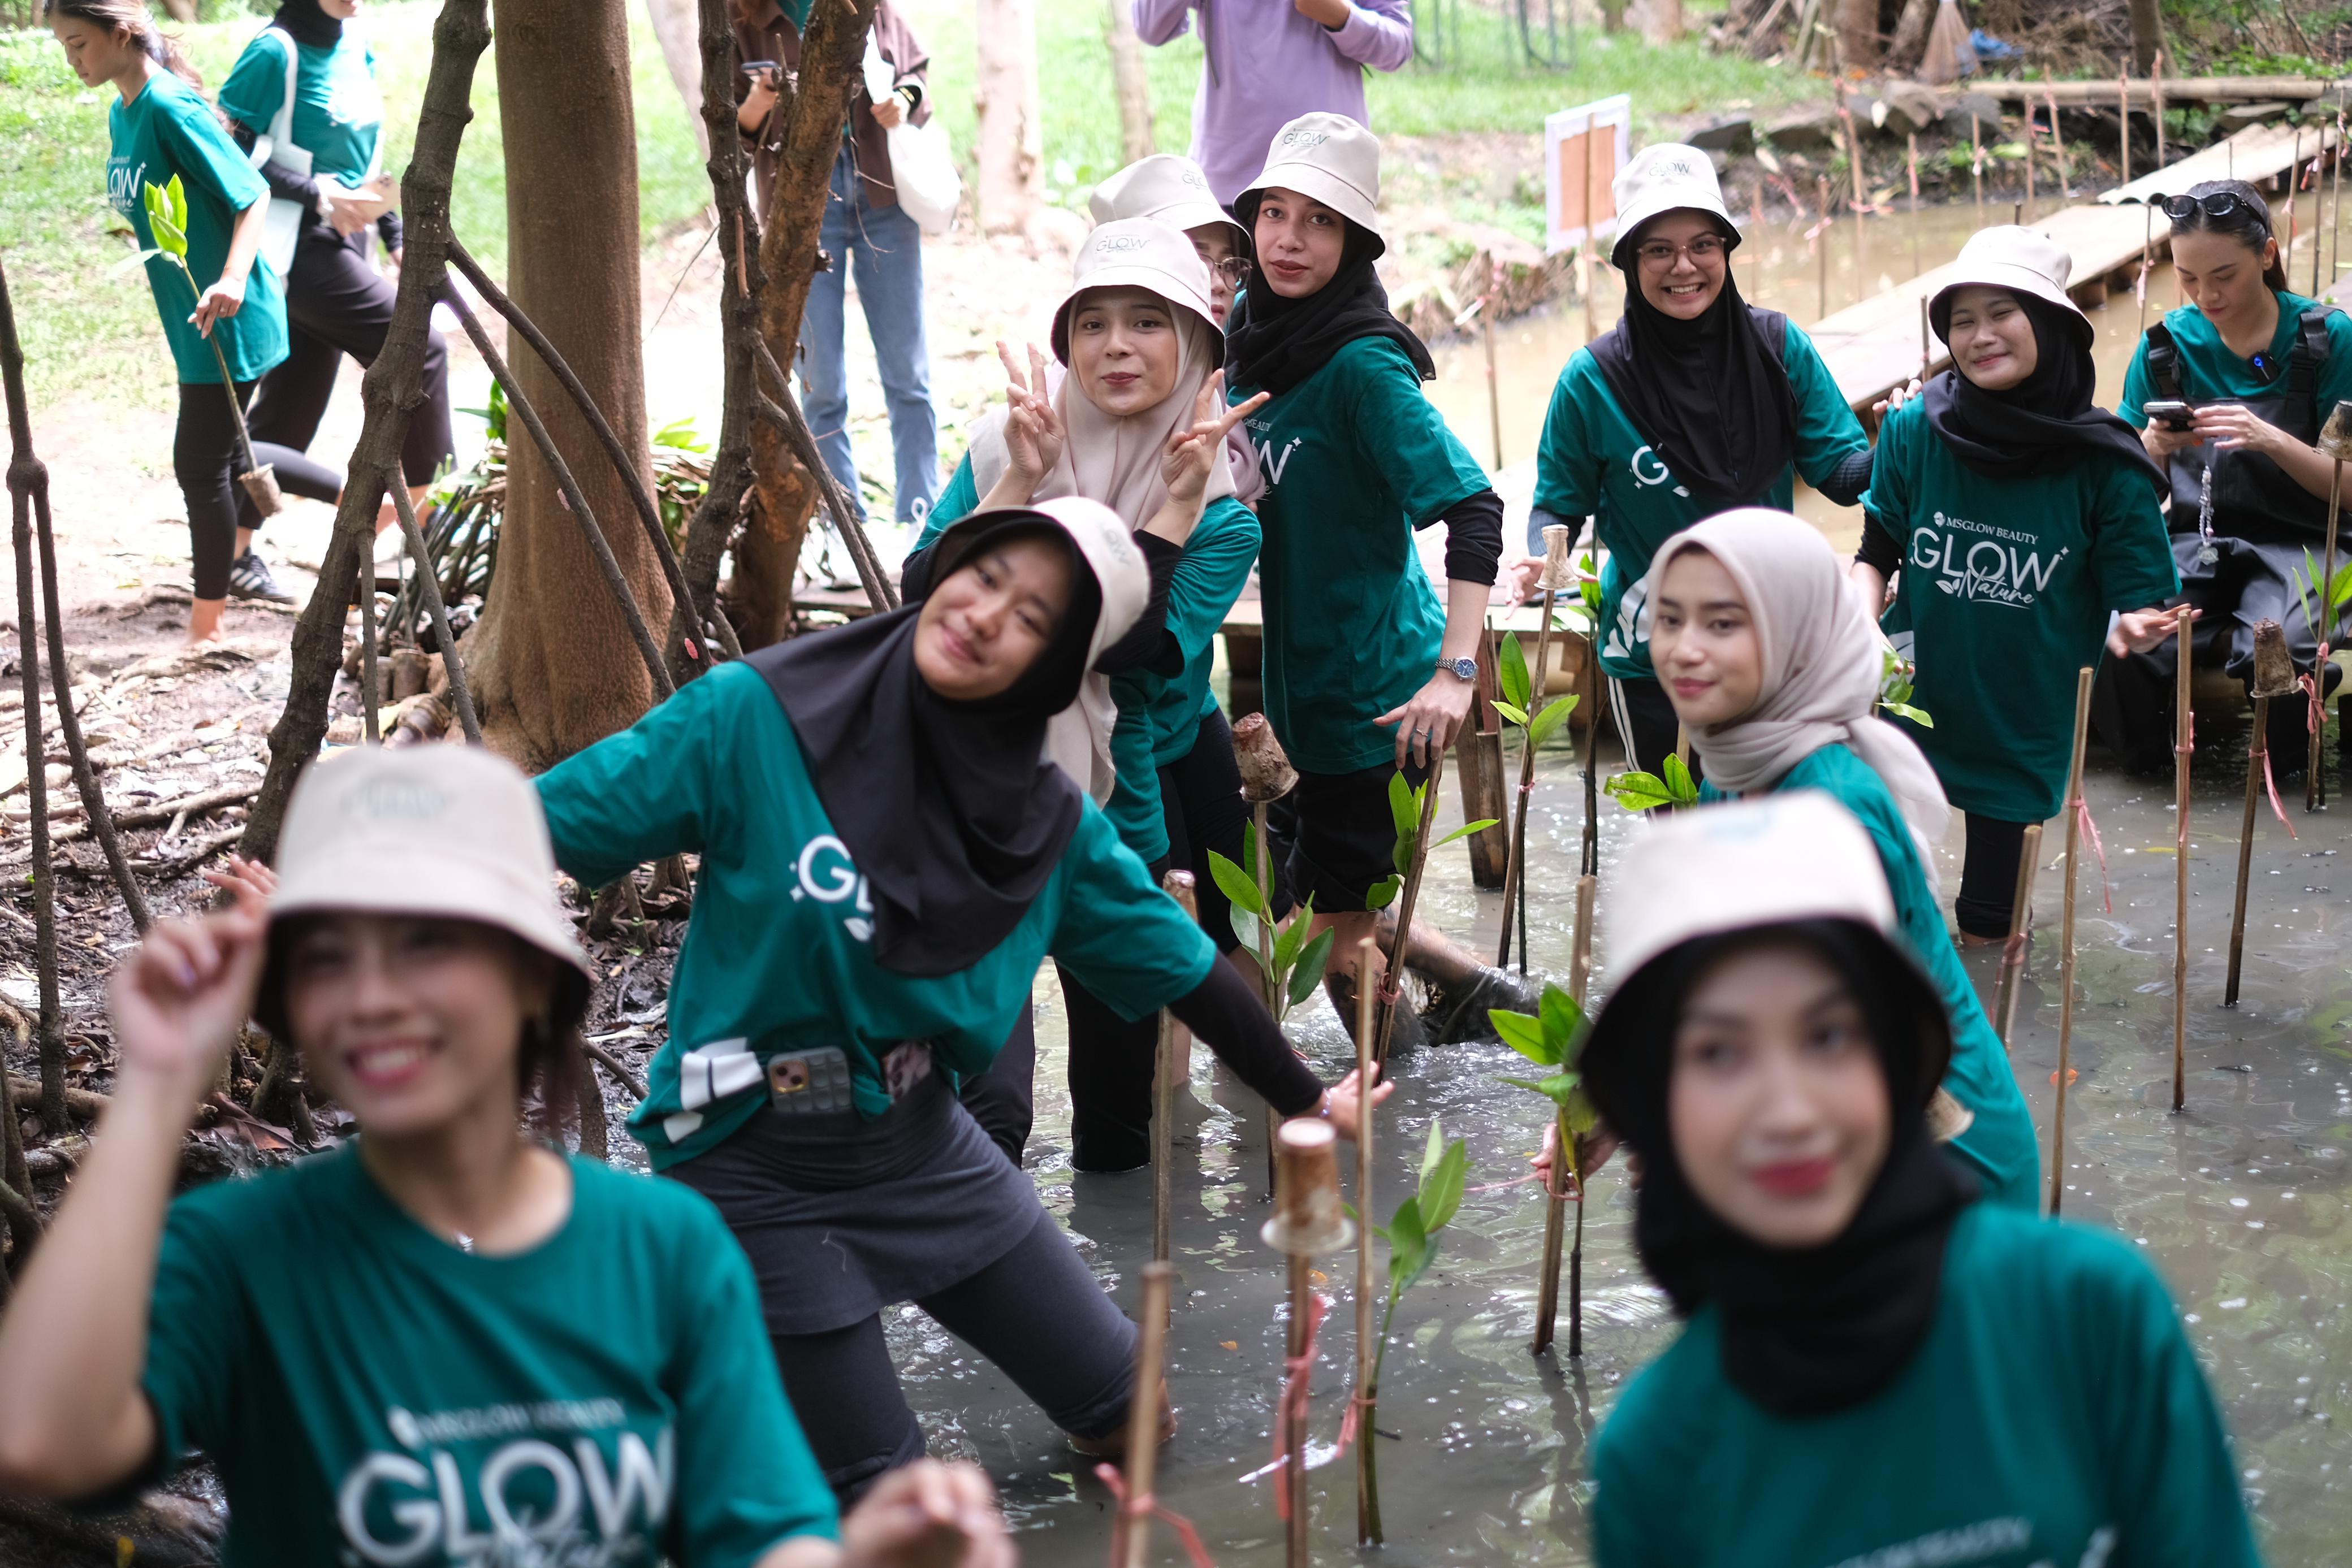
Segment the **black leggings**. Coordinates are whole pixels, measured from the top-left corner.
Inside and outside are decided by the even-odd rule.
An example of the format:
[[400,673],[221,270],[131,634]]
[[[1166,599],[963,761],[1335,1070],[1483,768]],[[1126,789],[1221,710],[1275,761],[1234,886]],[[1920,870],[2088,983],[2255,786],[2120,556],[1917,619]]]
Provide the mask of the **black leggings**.
[[[347,352],[363,366],[372,365],[382,349],[392,318],[396,288],[369,264],[373,228],[344,238],[314,220],[300,234],[286,289],[289,357],[263,376],[249,416],[253,438],[300,453],[310,446],[332,394],[341,360]],[[402,453],[403,473],[410,486],[427,484],[455,452],[446,347],[439,333],[427,331],[422,382],[424,401],[410,412]],[[249,500],[240,505],[240,527],[256,526]]]
[[1034,1127],[1034,1008],[1025,1001],[1012,1033],[985,1072],[963,1080],[959,1097],[967,1112],[1017,1169],[1023,1166],[1026,1140]]
[[[219,382],[181,383],[173,455],[174,474],[186,505],[192,542],[194,598],[215,601],[226,599],[237,528],[257,527],[259,519],[236,479],[244,465],[227,393]],[[331,503],[341,491],[340,478],[298,452],[254,440],[255,462],[273,467],[280,487],[290,494]],[[236,385],[237,406],[241,409],[252,399],[256,383],[247,381]]]
[[[1062,1429],[1082,1438],[1104,1437],[1123,1424],[1129,1401],[1137,1331],[1107,1295],[1050,1216],[1040,1207],[1032,1230],[1011,1252],[962,1282],[918,1302],[922,1311],[1005,1373]],[[788,1396],[829,1484],[845,1509],[885,1471],[911,1462],[924,1454],[923,1434],[899,1384],[878,1314],[843,1329],[810,1335],[772,1335],[772,1343]]]
[[[1159,1016],[1130,1021],[1123,1019],[1057,966],[1069,1024],[1068,1086],[1072,1103],[1072,1158],[1080,1171],[1106,1172],[1133,1169],[1149,1162]],[[1202,720],[1192,750],[1158,770],[1171,864],[1193,872],[1200,924],[1222,951],[1231,955],[1237,946],[1230,922],[1230,904],[1213,880],[1207,857],[1212,850],[1240,864],[1250,807],[1242,798],[1229,727],[1221,711]],[[1255,977],[1255,965],[1237,958],[1244,974]],[[1276,912],[1287,912],[1288,900],[1277,896]]]
[[2019,866],[2026,823],[2004,821],[1970,813],[1966,816],[1966,847],[1961,883],[1956,901],[1957,924],[1964,935],[2005,941],[2011,929]]

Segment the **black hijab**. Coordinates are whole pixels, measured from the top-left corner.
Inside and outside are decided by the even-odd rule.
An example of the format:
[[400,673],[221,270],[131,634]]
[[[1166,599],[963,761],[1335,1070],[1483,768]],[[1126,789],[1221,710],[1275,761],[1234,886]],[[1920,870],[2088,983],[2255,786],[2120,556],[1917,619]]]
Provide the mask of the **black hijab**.
[[1747,932],[1694,939],[1648,962],[1612,996],[1580,1060],[1588,1088],[1607,1122],[1643,1159],[1633,1240],[1644,1267],[1685,1316],[1711,1301],[1721,1306],[1723,1372],[1731,1383],[1764,1408],[1787,1416],[1827,1413],[1867,1400],[1903,1372],[1933,1326],[1949,1227],[1978,1190],[1973,1177],[1946,1157],[1928,1132],[1925,1113],[1949,1059],[1950,1028],[1937,995],[1912,963],[1873,929],[1851,922],[1822,919],[1769,928],[1771,936],[1801,939],[1839,972],[1863,1007],[1885,1071],[1893,1114],[1887,1157],[1846,1229],[1825,1245],[1802,1250],[1764,1247],[1718,1218],[1691,1189],[1675,1154],[1667,1110],[1673,1040],[1683,1002],[1709,966],[1765,933]]
[[318,0],[282,0],[273,16],[273,24],[286,31],[301,46],[331,49],[341,40],[343,22],[324,13]]
[[[1236,301],[1226,324],[1228,384],[1283,394],[1313,376],[1344,346],[1362,337],[1384,337],[1400,344],[1424,382],[1434,378],[1434,364],[1424,343],[1392,312],[1373,265],[1385,246],[1377,236],[1350,220],[1348,224],[1340,262],[1332,278],[1314,294],[1297,298],[1283,298],[1265,286],[1247,287]],[[1241,216],[1244,231],[1254,227],[1255,200]]]
[[[897,973],[932,977],[968,967],[1004,941],[1043,888],[1081,818],[1078,786],[1043,756],[1047,723],[1076,697],[1101,601],[1093,574],[1061,528],[1015,512],[970,530],[956,557],[1017,535],[1054,538],[1069,551],[1073,579],[1072,599],[1047,648],[1010,689],[992,698],[957,703],[933,694],[913,664],[919,601],[840,628],[777,643],[750,655],[792,721],[812,779],[835,832],[868,883],[876,915],[876,962]],[[956,563],[942,560],[933,576],[941,580]]]
[[[1930,379],[1923,392],[1926,419],[1963,464],[1993,478],[2048,476],[2075,465],[2087,449],[2105,449],[2131,460],[2165,498],[2170,496],[2170,481],[2129,425],[2106,410],[2094,406],[2095,371],[2087,338],[2057,306],[2022,292],[2013,295],[2029,318],[2037,345],[2037,367],[2022,382],[2001,392],[1982,390],[1953,367]],[[1933,324],[1948,345],[1950,296],[1948,291],[1934,301]]]
[[1626,310],[1619,324],[1591,345],[1597,366],[1633,427],[1674,476],[1712,509],[1758,503],[1793,458],[1796,437],[1795,396],[1780,357],[1767,340],[1727,261],[1722,290],[1704,313],[1687,321],[1651,305],[1640,285],[1637,235],[1617,248],[1626,283]]

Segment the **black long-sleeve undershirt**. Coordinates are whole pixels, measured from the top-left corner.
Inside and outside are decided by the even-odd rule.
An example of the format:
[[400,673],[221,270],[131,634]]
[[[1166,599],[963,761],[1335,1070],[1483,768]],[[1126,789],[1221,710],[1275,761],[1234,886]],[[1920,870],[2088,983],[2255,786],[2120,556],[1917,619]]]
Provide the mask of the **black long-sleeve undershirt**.
[[1200,986],[1171,1004],[1169,1009],[1249,1086],[1284,1116],[1300,1115],[1315,1109],[1324,1092],[1324,1084],[1290,1046],[1266,1009],[1258,990],[1226,956],[1220,955]]
[[[265,162],[259,170],[272,198],[296,202],[312,214],[319,211],[320,193],[317,181],[273,160]],[[396,255],[402,250],[404,238],[404,226],[397,211],[387,209],[376,221],[377,233],[385,250]],[[239,149],[249,155],[257,141],[257,133],[238,121],[229,121],[230,131]]]
[[1892,578],[1900,568],[1902,560],[1902,544],[1873,516],[1866,514],[1859,547],[1853,559],[1876,570],[1884,577]]
[[1852,506],[1857,503],[1869,486],[1875,448],[1867,446],[1848,455],[1817,487],[1821,494],[1838,506]]
[[1444,552],[1445,575],[1449,580],[1475,582],[1490,585],[1497,580],[1502,551],[1503,505],[1498,496],[1489,487],[1461,499],[1432,520],[1444,522],[1448,529]]

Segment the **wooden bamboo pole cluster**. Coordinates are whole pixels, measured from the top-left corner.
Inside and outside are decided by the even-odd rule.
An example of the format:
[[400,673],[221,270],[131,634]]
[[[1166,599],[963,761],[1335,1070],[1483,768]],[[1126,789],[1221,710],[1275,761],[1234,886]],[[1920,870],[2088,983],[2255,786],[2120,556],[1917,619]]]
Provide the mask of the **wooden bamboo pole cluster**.
[[1357,1238],[1358,1227],[1346,1217],[1338,1185],[1336,1135],[1329,1124],[1311,1118],[1286,1122],[1280,1130],[1276,1211],[1260,1230],[1265,1244],[1285,1253],[1288,1261],[1288,1315],[1283,1393],[1276,1414],[1283,1430],[1283,1466],[1279,1495],[1286,1501],[1286,1561],[1290,1568],[1305,1568],[1310,1560],[1311,1510],[1306,1485],[1308,1393],[1316,1307],[1311,1280],[1314,1258],[1344,1249]]

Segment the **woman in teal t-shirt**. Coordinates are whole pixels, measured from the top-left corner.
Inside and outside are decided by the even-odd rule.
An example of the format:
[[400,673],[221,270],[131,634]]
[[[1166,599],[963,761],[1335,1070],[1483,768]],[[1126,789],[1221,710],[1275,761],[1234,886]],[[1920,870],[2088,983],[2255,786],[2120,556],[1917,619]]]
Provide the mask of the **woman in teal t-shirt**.
[[[1264,391],[1273,398],[1246,420],[1267,490],[1260,502],[1265,712],[1300,779],[1285,804],[1291,826],[1286,878],[1294,897],[1314,897],[1316,929],[1336,929],[1325,976],[1342,1019],[1355,1018],[1351,974],[1358,941],[1376,929],[1370,893],[1391,875],[1395,835],[1387,787],[1398,771],[1418,785],[1470,714],[1486,604],[1500,559],[1502,507],[1481,469],[1421,392],[1434,369],[1425,346],[1391,312],[1373,265],[1385,249],[1378,214],[1380,142],[1360,123],[1321,111],[1290,121],[1274,140],[1265,169],[1234,205],[1254,237],[1258,270],[1227,321],[1229,397],[1238,403]],[[1408,949],[1415,963],[1493,987],[1490,975],[1417,926]],[[1442,520],[1447,526],[1444,601],[1433,591],[1414,548],[1414,532]]]
[[2039,1205],[2038,1148],[2032,1117],[2003,1049],[1947,933],[1937,890],[1936,857],[1949,811],[1935,771],[1904,731],[1874,716],[1884,648],[1861,594],[1843,579],[1834,554],[1816,529],[1787,513],[1746,507],[1708,519],[1670,538],[1655,555],[1647,584],[1655,668],[1707,772],[1705,797],[1820,789],[1832,794],[1869,830],[1899,913],[1901,933],[1916,961],[1934,980],[1950,1014],[1953,1048],[1944,1085],[1971,1119],[1951,1146],[1973,1166],[1992,1200],[2030,1212]]
[[[968,453],[929,517],[919,543],[928,549],[951,524],[974,510],[1025,506],[1057,496],[1084,496],[1116,511],[1165,582],[1164,612],[1097,664],[1076,717],[1068,763],[1156,882],[1176,859],[1193,873],[1201,926],[1223,952],[1235,950],[1226,902],[1210,872],[1211,851],[1240,863],[1245,808],[1224,718],[1209,689],[1214,639],[1257,558],[1259,526],[1236,494],[1224,436],[1255,404],[1224,410],[1217,378],[1225,346],[1214,322],[1211,274],[1184,232],[1151,219],[1104,222],[1079,249],[1071,288],[1054,310],[1050,339],[1062,374],[1055,377],[1033,348],[1031,376],[1012,366],[1007,405],[977,423]],[[1129,1170],[1148,1162],[1157,1021],[1121,1017],[1066,970],[1060,977],[1068,1019],[1072,1160],[1079,1171]],[[1017,1166],[1031,1123],[1033,1051],[1025,1020],[990,1073],[966,1089],[965,1103]],[[929,575],[921,550],[907,563],[910,581]]]
[[[589,1561],[637,1568],[809,1568],[907,1563],[922,1536],[962,1536],[966,1563],[997,1563],[1004,1535],[977,1469],[915,1475],[842,1524],[775,1376],[745,1260],[706,1201],[543,1142],[583,1092],[577,1033],[592,979],[553,889],[553,862],[529,782],[480,749],[359,750],[313,766],[292,797],[276,875],[254,867],[218,879],[237,893],[233,910],[158,927],[116,974],[110,1009],[121,1060],[97,1141],[0,1323],[0,1487],[68,1498],[161,1479],[192,1448],[212,1458],[229,1501],[228,1564]],[[217,1182],[173,1201],[182,1144],[248,1015],[302,1056],[307,1081],[352,1113],[361,1130],[349,1144],[257,1177]]]
[[[268,26],[247,46],[220,91],[220,107],[238,144],[259,158],[261,174],[295,224],[283,240],[290,349],[286,360],[264,377],[255,397],[250,423],[257,439],[305,452],[316,435],[345,353],[366,367],[380,354],[391,322],[396,288],[372,266],[373,240],[378,236],[395,267],[404,254],[401,218],[386,203],[391,182],[382,170],[383,104],[375,82],[374,59],[355,23],[363,0],[282,0]],[[455,452],[446,342],[428,329],[422,373],[423,402],[410,411],[402,452],[404,476],[416,507]],[[263,568],[256,586],[268,584]]]
[[1591,1537],[1599,1568],[1823,1568],[1823,1564],[1941,1563],[2010,1568],[2257,1568],[2259,1561],[2221,1415],[2163,1283],[2121,1238],[1970,1199],[1977,1183],[1937,1148],[1927,1114],[1951,1040],[1937,987],[1910,962],[1871,839],[1825,796],[1801,792],[1676,817],[1635,841],[1620,871],[1645,897],[1610,904],[1609,951],[1625,975],[1598,1018],[1579,1065],[1600,1112],[1643,1163],[1633,1231],[1636,1254],[1686,1322],[1680,1337],[1627,1386],[1594,1441]]
[[[2319,643],[2335,643],[2336,630],[2311,589],[2324,545],[2334,464],[2315,448],[2320,430],[2342,401],[2352,400],[2352,316],[2291,291],[2265,199],[2248,183],[2228,180],[2199,183],[2164,202],[2183,304],[2148,329],[2130,364],[2117,412],[2170,473],[2172,547],[2188,601],[2208,614],[2191,640],[2193,664],[2220,668],[2252,691],[2254,623],[2271,618],[2284,628],[2299,672],[2311,674]],[[2116,663],[2102,685],[2102,727],[2134,768],[2164,766],[2172,746],[2175,651],[2170,643]],[[2268,749],[2276,772],[2292,773],[2308,765],[2309,702],[2273,703]],[[2190,410],[2158,417],[2152,403],[2187,402]],[[2331,664],[2321,677],[2331,691],[2341,676]]]
[[1643,585],[1654,551],[1670,535],[1712,513],[1740,506],[1790,507],[1797,474],[1840,505],[1852,505],[1868,482],[1872,455],[1866,437],[1809,339],[1782,315],[1744,302],[1729,261],[1740,240],[1706,152],[1670,143],[1643,150],[1613,183],[1620,220],[1611,262],[1625,275],[1626,315],[1611,331],[1570,357],[1553,392],[1539,444],[1529,549],[1548,524],[1580,529],[1589,513],[1602,549],[1601,623],[1594,633],[1618,730],[1631,766],[1655,774],[1676,745],[1676,720],[1653,674]]
[[1168,1009],[1283,1114],[1325,1113],[1351,1136],[1359,1111],[1352,1076],[1328,1092],[1286,1044],[1250,984],[1150,878],[1094,803],[1044,751],[1048,725],[1075,700],[1086,673],[1144,613],[1149,575],[1125,522],[1098,503],[1066,496],[1024,510],[977,512],[942,537],[901,610],[772,646],[693,681],[631,728],[574,756],[540,779],[560,864],[592,887],[670,853],[701,854],[692,918],[672,977],[667,1033],[630,1125],[659,1169],[710,1197],[751,1257],[776,1359],[828,1480],[845,1497],[923,1452],[923,1432],[898,1386],[879,1314],[909,1301],[993,1362],[1088,1453],[1117,1451],[1132,1388],[1134,1333],[1037,1197],[956,1098],[961,1082],[990,1070],[1048,956],[1127,1019]]
[[[257,379],[287,356],[286,321],[279,278],[258,255],[267,212],[266,191],[198,91],[201,81],[172,43],[156,30],[141,0],[44,0],[44,15],[79,78],[91,88],[111,87],[107,196],[143,247],[153,248],[143,189],[179,182],[186,203],[186,274],[159,255],[144,266],[181,385],[172,462],[188,512],[194,562],[189,640],[199,643],[218,635],[234,563],[250,553],[250,531],[238,525],[236,475],[244,468],[235,413],[250,400]],[[256,464],[275,466],[280,451],[257,445]]]
[[1888,577],[1898,574],[1902,589],[1889,620],[1905,627],[1916,671],[1912,701],[1933,723],[1899,719],[1935,767],[1949,801],[1967,812],[1967,846],[1955,916],[1964,941],[1990,946],[2008,937],[2025,827],[2059,812],[2071,767],[2077,671],[2112,653],[2146,649],[2172,636],[2174,617],[2158,609],[2179,590],[2161,507],[2168,482],[2130,426],[2094,403],[2093,328],[2064,290],[2072,258],[2060,244],[2032,230],[2006,225],[1981,230],[1967,243],[1928,309],[1955,361],[1882,424],[1854,577],[1871,605],[1885,603]]

